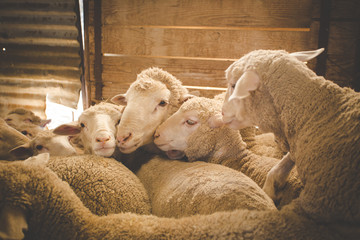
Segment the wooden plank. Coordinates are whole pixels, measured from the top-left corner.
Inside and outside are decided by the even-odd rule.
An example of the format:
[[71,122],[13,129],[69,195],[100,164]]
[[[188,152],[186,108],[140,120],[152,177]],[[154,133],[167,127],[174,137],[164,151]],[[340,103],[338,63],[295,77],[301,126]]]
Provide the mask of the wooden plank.
[[358,0],[332,0],[331,16],[331,20],[334,21],[359,21],[360,19],[360,1]]
[[290,51],[296,51],[309,50],[310,28],[305,31],[254,31],[240,30],[236,31],[228,30],[212,30],[174,29],[150,28],[121,28],[112,24],[111,26],[104,26],[103,31],[103,53],[109,53],[131,55],[170,56],[202,57],[215,58],[238,58],[249,51],[257,49],[284,49]]
[[74,39],[76,40],[78,36],[78,29],[74,26],[64,25],[66,26],[60,25],[54,25],[32,24],[11,24],[7,23],[5,24],[0,24],[0,33],[2,37],[7,38],[17,38],[28,37],[51,38]]
[[66,0],[64,1],[54,0],[6,0],[1,0],[0,5],[0,9],[5,10],[11,10],[26,9],[32,11],[44,11],[42,10],[51,11],[61,11],[66,12],[73,11],[75,7],[75,0]]
[[229,0],[216,1],[210,0],[195,0],[191,1],[173,0],[155,0],[151,1],[135,0],[124,0],[120,1],[114,0],[104,0],[102,5],[103,9],[103,23],[106,25],[112,24],[123,25],[140,25],[195,26],[235,26],[282,27],[309,27],[311,15],[311,0],[294,0],[290,1],[282,0],[267,1],[255,0],[243,0],[239,1]]
[[105,56],[103,60],[103,76],[104,84],[107,82],[114,82],[129,86],[136,78],[137,75],[143,70],[154,66],[159,67],[173,75],[183,82],[184,85],[193,85],[215,87],[225,87],[225,81],[224,72],[233,61],[229,60],[229,61],[186,59],[149,58],[139,57],[107,57]]
[[11,11],[2,9],[0,9],[0,22],[5,23],[13,23],[11,24],[25,23],[29,24],[30,23],[34,24],[55,25],[53,24],[60,25],[70,25],[74,26],[76,22],[77,17],[74,11],[65,12],[49,11],[39,11],[19,10],[15,10]]

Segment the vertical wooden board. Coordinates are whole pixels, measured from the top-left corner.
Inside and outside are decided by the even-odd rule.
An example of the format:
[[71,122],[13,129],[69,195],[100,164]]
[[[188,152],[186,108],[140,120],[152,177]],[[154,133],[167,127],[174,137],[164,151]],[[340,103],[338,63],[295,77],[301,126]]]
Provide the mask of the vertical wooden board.
[[310,31],[258,31],[236,30],[217,30],[199,29],[195,30],[189,29],[173,29],[151,28],[121,28],[113,25],[103,27],[103,52],[106,53],[132,55],[165,56],[199,57],[210,58],[218,58],[235,59],[252,50],[259,49],[284,49],[288,51],[294,51],[309,50]]
[[310,27],[311,0],[294,0],[290,1],[282,0],[267,1],[257,0],[243,0],[239,1],[229,0],[216,1],[210,0],[196,0],[192,1],[172,0],[156,0],[152,1],[132,0],[125,0],[121,1],[113,0],[103,0],[103,19],[104,25],[114,24],[121,25],[164,25],[169,26],[173,25],[180,26],[243,26],[250,27],[254,26],[269,27]]
[[356,0],[332,0],[331,13],[331,19],[334,20],[346,20],[344,19],[351,20],[355,20],[359,21],[360,19],[360,1]]

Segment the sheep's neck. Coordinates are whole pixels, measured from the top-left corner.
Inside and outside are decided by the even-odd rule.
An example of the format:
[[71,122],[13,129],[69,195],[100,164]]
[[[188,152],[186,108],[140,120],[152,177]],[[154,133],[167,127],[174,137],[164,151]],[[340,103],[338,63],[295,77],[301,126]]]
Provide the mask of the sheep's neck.
[[[262,157],[253,153],[244,147],[247,147],[242,140],[240,135],[236,130],[236,134],[221,134],[221,136],[226,136],[226,137],[222,137],[218,136],[217,139],[216,146],[213,151],[208,160],[210,162],[220,164],[242,172],[249,177],[254,181],[261,187],[262,187],[265,181],[268,172],[276,163],[273,158]],[[231,130],[233,133],[235,131]],[[230,138],[228,136],[232,136]]]

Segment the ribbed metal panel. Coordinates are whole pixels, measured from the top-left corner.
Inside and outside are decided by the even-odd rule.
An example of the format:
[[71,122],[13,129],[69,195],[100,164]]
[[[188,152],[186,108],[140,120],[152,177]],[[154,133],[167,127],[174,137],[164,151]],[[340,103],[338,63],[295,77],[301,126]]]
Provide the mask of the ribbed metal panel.
[[76,108],[81,86],[81,70],[80,66],[81,62],[80,54],[78,0],[0,0],[0,115],[2,116],[9,110],[18,107],[24,107],[33,111],[40,116],[45,117],[45,101],[47,93],[52,101],[71,107]]

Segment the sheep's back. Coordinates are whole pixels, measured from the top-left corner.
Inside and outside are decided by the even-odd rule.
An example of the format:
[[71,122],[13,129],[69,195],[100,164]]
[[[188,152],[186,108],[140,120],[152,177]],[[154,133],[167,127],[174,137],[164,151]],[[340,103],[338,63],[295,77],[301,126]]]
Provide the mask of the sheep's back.
[[51,157],[48,165],[60,178],[68,183],[87,208],[88,208],[94,213],[100,215],[106,215],[111,213],[130,212],[142,214],[150,214],[151,208],[149,198],[143,185],[137,177],[121,163],[111,158],[106,158],[94,155],[78,155],[80,156],[60,157]]
[[163,217],[181,217],[199,214],[210,214],[219,211],[231,211],[235,209],[263,210],[272,209],[276,209],[273,202],[263,191],[257,184],[241,172],[216,164],[201,162],[187,162],[175,161],[158,158],[154,158],[147,163],[138,171],[137,175],[143,183],[149,194],[152,205],[152,214]]

